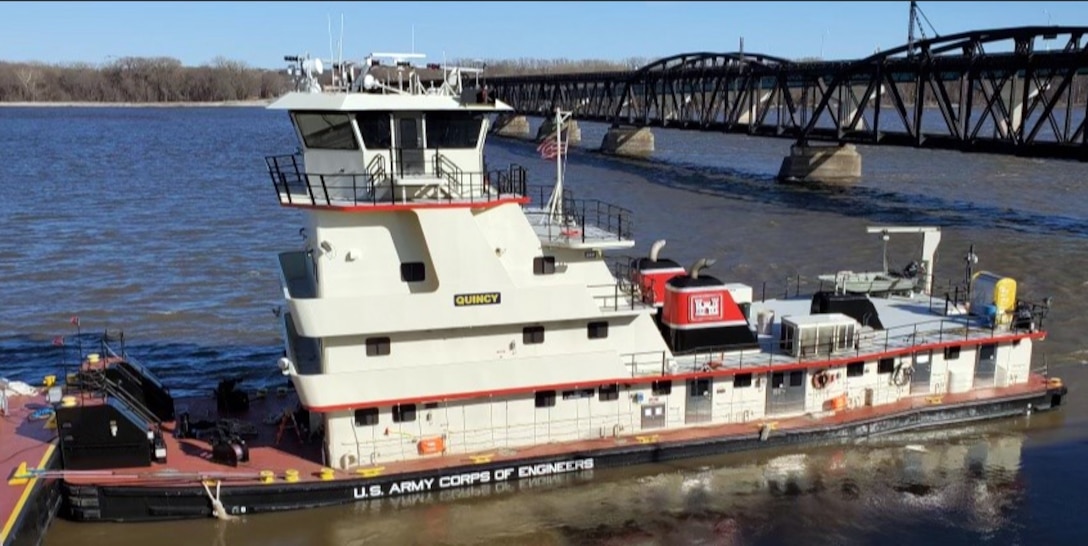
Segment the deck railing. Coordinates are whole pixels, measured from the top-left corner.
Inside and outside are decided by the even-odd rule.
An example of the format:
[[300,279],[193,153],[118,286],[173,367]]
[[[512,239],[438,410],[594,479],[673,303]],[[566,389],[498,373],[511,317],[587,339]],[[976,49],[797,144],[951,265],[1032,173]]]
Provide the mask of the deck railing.
[[[835,349],[830,343],[817,345],[815,352],[793,355],[781,348],[781,341],[775,337],[761,339],[761,349],[725,346],[711,351],[699,351],[676,354],[673,360],[683,368],[674,371],[690,372],[720,369],[738,370],[805,363],[817,364],[822,361],[855,359],[862,360],[878,355],[900,350],[907,351],[920,345],[936,345],[964,341],[986,342],[999,337],[1034,331],[1010,326],[984,325],[975,317],[950,317],[880,330],[862,329],[856,336],[853,344],[846,348]],[[667,374],[673,371],[659,361],[667,360],[665,351],[648,353],[621,354],[633,376]]]
[[[628,209],[595,199],[575,199],[570,189],[564,189],[562,199],[563,218],[553,220],[564,228],[571,227],[575,230],[564,229],[557,231],[555,238],[574,239],[582,242],[598,240],[588,228],[593,227],[606,234],[608,240],[628,240],[632,238],[633,224],[631,218],[632,212]],[[546,208],[552,196],[553,186],[534,185],[529,187],[529,193],[535,205],[541,212],[532,212],[529,216],[542,216],[547,213]]]
[[425,197],[413,197],[420,186],[409,178],[388,175],[382,163],[369,165],[364,173],[309,173],[305,171],[301,157],[297,155],[266,156],[266,164],[280,203],[287,205],[320,206],[349,206],[430,202],[464,203],[489,202],[507,198],[527,196],[525,168],[512,164],[508,169],[485,172],[462,172],[445,168],[438,173],[446,182],[445,194],[430,193]]

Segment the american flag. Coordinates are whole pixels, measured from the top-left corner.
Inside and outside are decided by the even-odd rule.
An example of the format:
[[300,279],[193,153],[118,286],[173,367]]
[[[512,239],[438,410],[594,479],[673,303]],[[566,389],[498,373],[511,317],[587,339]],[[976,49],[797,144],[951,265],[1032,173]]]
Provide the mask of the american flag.
[[[541,155],[542,158],[547,159],[555,159],[559,154],[560,147],[557,145],[554,138],[547,138],[538,146],[537,150]],[[566,155],[568,148],[567,142],[563,141],[561,148],[561,152]]]

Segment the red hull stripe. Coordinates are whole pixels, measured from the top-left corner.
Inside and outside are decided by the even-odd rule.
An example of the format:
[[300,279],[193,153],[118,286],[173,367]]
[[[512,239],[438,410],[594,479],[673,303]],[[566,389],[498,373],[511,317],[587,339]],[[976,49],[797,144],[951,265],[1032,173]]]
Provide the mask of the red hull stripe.
[[727,377],[743,374],[761,374],[773,371],[788,371],[846,365],[861,360],[869,361],[947,347],[964,346],[1009,342],[1021,339],[1046,339],[1045,331],[1026,334],[1014,334],[983,339],[933,343],[913,347],[825,360],[798,362],[794,364],[766,365],[657,376],[626,377],[590,382],[579,382],[541,385],[486,391],[475,391],[432,396],[382,400],[325,406],[305,406],[309,411],[320,412],[344,411],[353,409],[414,403],[441,402],[524,394],[545,390],[563,390],[594,387],[615,383],[626,385],[642,384],[665,380],[674,381],[684,381],[692,379]]
[[317,205],[306,203],[281,203],[282,207],[291,208],[332,210],[350,212],[365,212],[396,211],[422,209],[489,208],[508,203],[527,204],[532,200],[528,197],[512,197],[497,199],[490,201],[463,202],[427,203],[395,204],[375,204],[343,206],[329,205]]

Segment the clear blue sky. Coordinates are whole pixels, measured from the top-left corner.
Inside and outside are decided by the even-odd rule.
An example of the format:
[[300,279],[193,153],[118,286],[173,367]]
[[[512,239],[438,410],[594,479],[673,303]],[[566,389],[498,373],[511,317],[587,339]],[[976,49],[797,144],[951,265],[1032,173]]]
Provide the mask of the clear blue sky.
[[[645,2],[617,1],[594,3],[562,2],[103,2],[3,2],[0,6],[0,60],[102,63],[119,56],[170,56],[194,66],[222,56],[256,67],[279,68],[284,54],[308,53],[329,57],[328,17],[332,16],[334,41],[339,35],[341,13],[345,21],[344,58],[361,59],[371,51],[411,51],[413,24],[416,51],[427,53],[430,59],[453,58],[597,58],[619,60],[631,57],[655,58],[691,51],[735,51],[742,35],[746,50],[790,58],[821,55],[828,60],[857,58],[906,43],[909,2]],[[1088,2],[953,2],[921,1],[921,8],[940,34],[999,27],[1048,24],[1088,26]]]

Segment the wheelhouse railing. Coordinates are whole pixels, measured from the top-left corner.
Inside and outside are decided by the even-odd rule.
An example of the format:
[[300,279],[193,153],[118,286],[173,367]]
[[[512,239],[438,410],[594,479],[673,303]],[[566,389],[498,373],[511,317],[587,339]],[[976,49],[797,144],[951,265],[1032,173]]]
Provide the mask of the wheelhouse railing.
[[441,171],[446,184],[440,187],[427,187],[421,196],[421,184],[409,178],[392,176],[387,173],[382,156],[376,156],[362,173],[306,173],[302,159],[299,155],[266,156],[266,164],[280,203],[286,205],[317,206],[350,206],[436,202],[461,203],[488,202],[515,197],[527,197],[526,174],[523,167],[511,164],[508,169],[485,172]]

